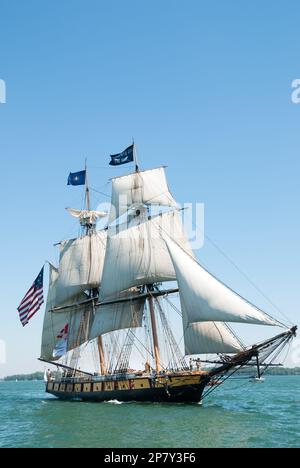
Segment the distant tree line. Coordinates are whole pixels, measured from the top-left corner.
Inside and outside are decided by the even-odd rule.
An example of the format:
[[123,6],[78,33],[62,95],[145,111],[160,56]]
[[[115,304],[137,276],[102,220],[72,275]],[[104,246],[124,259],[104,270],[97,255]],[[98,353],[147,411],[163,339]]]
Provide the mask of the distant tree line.
[[300,367],[290,368],[279,367],[273,368],[272,367],[268,369],[266,373],[268,375],[300,375]]
[[42,380],[44,379],[44,375],[43,372],[34,372],[36,373],[28,374],[24,374],[8,376],[4,378],[4,381],[27,381]]
[[[279,367],[271,367],[266,370],[265,375],[283,376],[290,375],[300,375],[300,367],[291,368]],[[239,374],[247,374],[252,375],[257,373],[256,368],[254,367],[248,368],[250,367],[246,367],[236,372]],[[264,372],[264,368],[262,366],[261,370]]]

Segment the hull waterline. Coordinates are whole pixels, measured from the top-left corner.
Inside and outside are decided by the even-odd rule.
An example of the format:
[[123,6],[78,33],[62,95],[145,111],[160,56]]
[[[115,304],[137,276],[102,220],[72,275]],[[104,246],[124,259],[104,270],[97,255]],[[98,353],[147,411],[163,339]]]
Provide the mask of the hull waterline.
[[59,399],[66,400],[102,402],[116,400],[124,402],[136,401],[137,402],[158,402],[181,403],[197,403],[201,402],[203,392],[208,382],[207,378],[198,375],[194,376],[169,377],[166,379],[156,379],[144,378],[115,381],[91,382],[92,381],[72,382],[56,381],[47,383],[46,392],[53,395]]

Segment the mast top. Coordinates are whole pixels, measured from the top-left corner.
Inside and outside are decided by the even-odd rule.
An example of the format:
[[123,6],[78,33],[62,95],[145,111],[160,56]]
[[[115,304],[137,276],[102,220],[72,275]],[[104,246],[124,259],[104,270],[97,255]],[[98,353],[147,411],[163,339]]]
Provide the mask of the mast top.
[[88,182],[88,174],[87,163],[87,159],[85,159],[85,170],[86,174],[85,183],[85,198],[86,210],[89,211],[91,210],[90,193]]
[[96,231],[96,223],[99,218],[107,217],[108,213],[100,211],[92,210],[91,211],[90,189],[89,190],[88,176],[87,159],[85,159],[85,170],[81,172],[84,174],[84,179],[75,185],[85,185],[85,196],[84,209],[80,210],[70,208],[66,208],[69,213],[74,217],[79,218],[80,224],[85,230],[87,235]]
[[133,144],[132,142],[133,148],[133,153],[135,164],[135,172],[138,173],[140,172],[139,162],[138,159],[136,147],[135,142],[133,137]]

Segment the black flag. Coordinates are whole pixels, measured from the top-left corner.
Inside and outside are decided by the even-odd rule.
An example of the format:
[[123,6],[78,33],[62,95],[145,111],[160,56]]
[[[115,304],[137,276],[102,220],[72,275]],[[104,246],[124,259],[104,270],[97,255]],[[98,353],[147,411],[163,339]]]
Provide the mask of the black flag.
[[116,166],[126,164],[134,161],[134,145],[132,145],[126,149],[121,153],[115,155],[111,155],[111,160],[110,165],[112,166]]

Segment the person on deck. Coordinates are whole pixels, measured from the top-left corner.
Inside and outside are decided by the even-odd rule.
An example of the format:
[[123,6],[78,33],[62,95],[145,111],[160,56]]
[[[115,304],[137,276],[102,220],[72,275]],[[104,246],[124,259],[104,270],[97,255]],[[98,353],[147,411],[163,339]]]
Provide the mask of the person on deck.
[[201,361],[202,360],[198,359],[196,361],[196,367],[197,371],[200,371],[201,369]]

